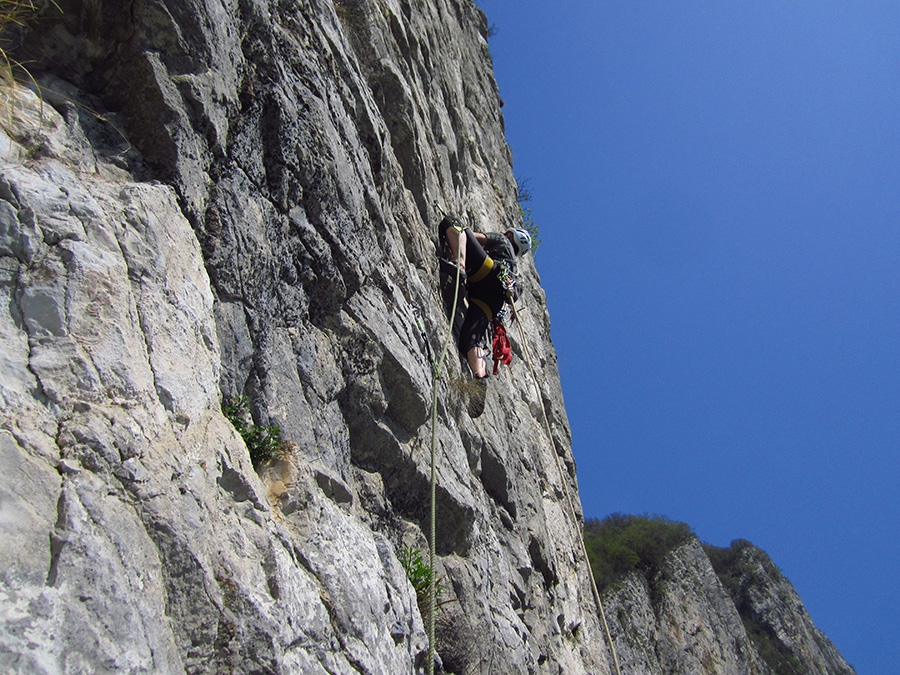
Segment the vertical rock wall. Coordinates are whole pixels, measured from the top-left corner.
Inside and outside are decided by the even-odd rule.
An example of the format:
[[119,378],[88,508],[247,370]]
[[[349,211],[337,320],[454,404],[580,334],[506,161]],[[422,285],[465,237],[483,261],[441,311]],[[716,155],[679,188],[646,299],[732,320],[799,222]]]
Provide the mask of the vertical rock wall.
[[[9,89],[0,178],[0,268],[2,275],[0,418],[0,586],[0,666],[10,672],[135,672],[410,673],[422,668],[426,645],[421,614],[397,555],[406,547],[426,550],[430,440],[431,354],[437,352],[448,325],[439,292],[435,253],[436,201],[479,229],[501,229],[517,222],[516,188],[481,13],[469,0],[132,0],[61,0],[20,33],[15,53],[42,85],[42,102],[21,88]],[[576,489],[569,434],[540,283],[530,260],[523,262],[522,332],[513,328],[515,364],[491,381],[486,414],[475,422],[466,415],[459,381],[467,376],[452,349],[448,374],[438,382],[437,473],[439,571],[447,591],[439,622],[441,655],[448,670],[460,673],[607,673],[608,664],[565,491]],[[292,458],[254,471],[243,443],[219,410],[222,398],[246,394],[256,424],[277,424],[292,447]],[[555,446],[542,430],[538,394],[549,412]],[[523,360],[526,339],[540,377],[534,383]]]
[[[428,648],[417,598],[399,561],[404,550],[427,551],[432,359],[447,331],[435,257],[439,203],[479,229],[501,229],[518,223],[516,190],[488,48],[486,18],[469,0],[56,0],[36,21],[6,35],[5,50],[30,67],[40,98],[24,86],[0,86],[0,671],[15,673],[414,673],[423,671]],[[438,648],[448,673],[606,673],[611,671],[579,546],[580,524],[567,509],[567,490],[577,499],[571,444],[542,290],[530,257],[522,260],[521,322],[511,328],[515,362],[490,381],[486,414],[474,421],[464,412],[466,369],[453,350],[437,389],[437,548],[445,603],[438,616]],[[845,675],[854,672],[813,624],[790,585],[759,550],[745,547],[730,583],[721,584],[697,543],[673,551],[656,578],[633,576],[606,596],[607,613],[624,673],[773,673],[753,631],[767,635],[786,667]],[[220,404],[237,395],[247,396],[255,424],[280,426],[291,456],[256,469]],[[526,343],[540,377],[534,382],[523,360]],[[546,438],[538,396],[548,412],[554,441]]]

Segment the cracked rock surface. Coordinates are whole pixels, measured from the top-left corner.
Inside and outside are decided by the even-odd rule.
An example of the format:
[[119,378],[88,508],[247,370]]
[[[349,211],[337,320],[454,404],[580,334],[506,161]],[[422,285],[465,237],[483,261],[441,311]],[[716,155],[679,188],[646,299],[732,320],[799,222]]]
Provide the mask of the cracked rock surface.
[[603,600],[622,673],[694,675],[700,673],[723,675],[768,674],[788,672],[819,673],[831,675],[854,675],[854,671],[826,636],[817,629],[793,587],[764,552],[746,542],[734,554],[736,558],[723,579],[718,576],[699,542],[694,540],[670,552],[662,565],[650,578],[636,571],[605,592]]
[[[0,552],[0,669],[11,672],[413,673],[423,671],[428,652],[422,614],[399,558],[405,549],[427,551],[433,364],[448,325],[436,264],[437,201],[483,231],[517,223],[516,187],[486,41],[487,20],[472,2],[196,0],[80,3],[72,0],[24,29],[16,55],[30,63],[43,100],[19,86],[9,90],[14,111],[0,138],[0,268],[2,275],[0,418],[0,531],[7,545]],[[436,631],[439,655],[448,673],[606,673],[608,666],[578,541],[581,515],[568,511],[566,490],[577,496],[569,434],[543,295],[532,261],[523,261],[523,315],[513,366],[491,382],[486,413],[476,422],[465,413],[467,372],[452,348],[438,390],[436,440],[437,566],[445,596]],[[245,444],[221,411],[222,401],[245,395],[254,425],[278,425],[289,453],[284,459],[253,467]],[[542,377],[535,383],[522,360],[524,339]],[[555,446],[543,431],[538,395],[548,410]]]
[[[475,421],[466,412],[468,370],[453,349],[439,380],[431,365],[452,322],[437,266],[439,205],[482,232],[518,225],[521,215],[488,44],[488,20],[471,0],[58,0],[8,35],[9,54],[31,69],[30,87],[2,85],[0,121],[0,671],[12,673],[280,673],[401,675],[424,672],[428,655],[422,610],[400,559],[410,551],[428,552],[433,390],[436,386],[436,569],[443,591],[435,645],[446,673],[608,675],[612,670],[580,544],[581,517],[571,442],[543,290],[531,257],[520,259],[520,320],[510,328],[514,362],[489,382],[486,411]],[[655,609],[638,583],[611,599],[615,639],[634,673],[762,672],[723,590],[713,584],[708,560],[685,548],[672,562],[674,594]],[[283,458],[253,466],[245,442],[221,410],[233,397],[246,397],[248,424],[281,429]],[[759,576],[745,600],[799,647],[813,649],[794,612],[779,613]]]

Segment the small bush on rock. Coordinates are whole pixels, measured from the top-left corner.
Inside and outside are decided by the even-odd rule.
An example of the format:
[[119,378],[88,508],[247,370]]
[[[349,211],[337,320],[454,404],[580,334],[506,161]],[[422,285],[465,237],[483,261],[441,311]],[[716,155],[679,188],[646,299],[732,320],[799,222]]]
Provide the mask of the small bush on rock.
[[540,228],[533,218],[532,209],[526,205],[532,198],[530,190],[527,185],[527,180],[519,180],[519,184],[517,196],[521,217],[521,227],[528,231],[532,239],[532,257],[536,254],[538,248],[542,241],[540,234]]
[[[421,551],[407,547],[402,552],[399,559],[416,593],[417,601],[421,614],[426,617],[430,604],[430,584],[435,572],[423,558]],[[435,579],[435,605],[439,606],[441,602],[441,596],[443,591],[441,579]]]
[[252,463],[256,467],[265,462],[275,459],[282,459],[286,453],[281,436],[280,428],[276,425],[260,426],[253,423],[249,413],[249,402],[246,396],[232,398],[222,403],[222,411],[242,437],[248,449]]

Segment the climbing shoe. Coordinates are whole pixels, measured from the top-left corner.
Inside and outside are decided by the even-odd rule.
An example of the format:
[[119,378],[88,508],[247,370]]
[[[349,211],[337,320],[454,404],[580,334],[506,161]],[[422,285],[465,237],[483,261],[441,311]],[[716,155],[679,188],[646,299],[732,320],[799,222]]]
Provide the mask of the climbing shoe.
[[473,419],[481,416],[484,412],[487,392],[487,384],[488,376],[481,378],[475,378],[471,383],[469,389],[469,394],[467,404],[468,412]]
[[455,279],[457,275],[457,270],[459,274],[460,283],[465,283],[467,278],[466,273],[464,269],[459,269],[457,264],[444,258],[439,258],[439,263],[441,271],[445,274]]

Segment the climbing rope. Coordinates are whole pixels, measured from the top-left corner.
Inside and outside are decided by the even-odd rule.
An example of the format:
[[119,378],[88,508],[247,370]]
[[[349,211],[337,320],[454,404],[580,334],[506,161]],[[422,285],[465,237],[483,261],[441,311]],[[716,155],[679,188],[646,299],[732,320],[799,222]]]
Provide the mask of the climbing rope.
[[[458,248],[456,264],[457,266],[454,295],[447,333],[438,360],[434,362],[434,375],[432,391],[432,417],[431,424],[432,430],[430,454],[430,498],[429,573],[428,594],[429,599],[428,618],[428,638],[429,642],[428,675],[434,675],[435,647],[436,575],[435,570],[436,554],[436,462],[437,404],[437,389],[440,378],[440,371],[452,340],[452,331],[458,303],[460,278],[461,274],[462,244]],[[435,201],[435,205],[445,217],[452,218]],[[465,228],[460,229],[458,223],[454,222],[453,227],[461,233]]]
[[[448,328],[439,357],[434,363],[434,377],[432,391],[432,431],[430,453],[430,512],[429,535],[429,576],[428,591],[429,601],[427,630],[429,643],[428,666],[428,675],[434,675],[435,651],[436,576],[435,572],[436,556],[436,496],[437,390],[440,373],[452,340],[453,323],[458,305],[462,255],[462,248],[460,244],[457,256],[454,295]],[[519,324],[524,353],[535,385],[546,431],[554,452],[555,459],[569,507],[573,523],[577,523],[577,514],[552,433],[539,384],[531,358],[524,332],[512,295],[513,283],[504,284],[515,322]],[[616,675],[622,675],[596,583],[591,569],[583,534],[579,533],[578,539],[581,545],[582,554],[586,563],[593,593],[602,621],[606,637],[613,659]],[[465,230],[435,202],[436,206],[444,216],[452,219],[454,228],[460,233]],[[422,329],[417,316],[417,325]]]
[[[516,307],[511,292],[507,290],[507,299],[512,308],[513,316],[521,334],[523,349],[536,391],[542,414],[546,432],[553,448],[557,467],[567,500],[573,523],[578,523],[577,514],[559,454],[556,450],[556,446],[546,410],[543,402],[543,398],[525,337],[524,328],[519,320]],[[579,532],[578,539],[581,545],[582,554],[586,563],[594,597],[601,619],[612,657],[616,675],[621,675],[618,659],[608,626],[600,596],[589,560],[583,534]]]

